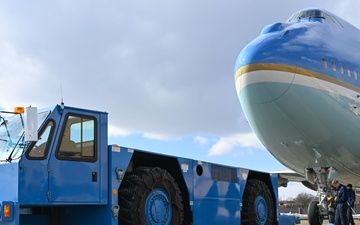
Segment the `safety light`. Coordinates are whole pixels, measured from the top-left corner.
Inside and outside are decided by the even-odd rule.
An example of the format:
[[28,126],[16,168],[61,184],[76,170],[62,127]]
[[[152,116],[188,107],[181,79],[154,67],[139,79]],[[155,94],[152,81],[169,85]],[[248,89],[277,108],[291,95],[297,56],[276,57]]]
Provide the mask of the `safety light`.
[[10,205],[4,205],[4,211],[3,209],[4,213],[3,211],[4,215],[4,218],[10,218],[11,212],[10,207],[11,209]]
[[24,107],[15,107],[14,110],[15,113],[20,114],[24,113],[25,109]]
[[15,207],[14,202],[10,201],[0,201],[0,224],[2,224],[2,222],[10,222],[14,220],[14,205]]

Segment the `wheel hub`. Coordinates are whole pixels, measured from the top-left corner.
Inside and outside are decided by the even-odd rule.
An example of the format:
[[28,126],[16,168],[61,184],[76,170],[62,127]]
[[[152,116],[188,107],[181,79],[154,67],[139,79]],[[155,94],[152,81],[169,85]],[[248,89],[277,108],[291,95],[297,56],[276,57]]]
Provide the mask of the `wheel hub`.
[[148,224],[153,225],[169,225],[171,221],[172,215],[172,211],[170,203],[170,200],[166,192],[161,189],[154,189],[148,196],[146,200],[145,207],[145,213],[146,219]]
[[268,211],[267,204],[265,198],[261,195],[259,195],[256,199],[254,204],[256,215],[256,222],[260,225],[265,225],[268,217]]

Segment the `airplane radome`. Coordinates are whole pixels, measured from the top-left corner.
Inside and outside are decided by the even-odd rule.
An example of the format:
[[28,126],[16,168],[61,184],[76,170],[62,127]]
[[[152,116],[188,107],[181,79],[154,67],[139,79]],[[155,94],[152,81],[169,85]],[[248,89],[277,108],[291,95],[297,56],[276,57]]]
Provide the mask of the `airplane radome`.
[[304,185],[317,191],[320,197],[309,205],[308,216],[311,225],[320,225],[323,221],[323,217],[327,215],[328,207],[327,197],[335,194],[330,182],[335,179],[344,184],[351,183],[355,186],[360,186],[360,172],[359,168],[360,156],[360,31],[346,21],[327,11],[314,8],[307,8],[296,13],[285,22],[270,24],[263,29],[260,35],[245,47],[237,58],[235,68],[235,80],[238,97],[250,126],[267,149],[284,165],[306,178]]

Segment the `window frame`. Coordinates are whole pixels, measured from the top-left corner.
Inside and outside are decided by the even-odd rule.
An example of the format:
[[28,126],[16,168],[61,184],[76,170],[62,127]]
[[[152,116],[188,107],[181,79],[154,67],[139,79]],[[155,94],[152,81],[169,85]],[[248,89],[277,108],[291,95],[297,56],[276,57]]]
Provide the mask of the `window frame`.
[[352,78],[350,77],[352,77],[351,74],[351,69],[348,65],[347,68],[347,73],[348,77]]
[[25,154],[27,159],[32,160],[43,160],[47,158],[48,156],[50,147],[53,139],[54,139],[54,135],[56,127],[56,123],[55,120],[51,119],[49,119],[40,131],[39,133],[39,137],[43,137],[42,136],[46,130],[50,123],[53,123],[52,127],[49,129],[51,129],[46,144],[44,151],[44,156],[40,157],[35,157],[30,155],[31,152],[38,141],[32,141],[28,149]]
[[[89,162],[96,162],[98,159],[98,122],[96,117],[95,116],[80,114],[72,113],[68,113],[65,117],[64,122],[62,126],[61,131],[58,138],[58,141],[55,154],[56,158],[60,160],[72,161]],[[67,125],[69,117],[72,117],[70,116],[77,117],[82,119],[86,119],[91,120],[94,122],[94,153],[93,157],[84,157],[80,155],[80,158],[65,156],[61,155],[60,152],[60,147],[63,139],[63,135]],[[84,151],[80,148],[80,152]]]
[[323,66],[324,68],[328,68],[328,62],[326,58],[324,57],[322,57]]
[[353,70],[355,80],[358,80],[358,73],[356,69]]
[[342,63],[340,63],[340,70],[341,74],[343,74],[344,76],[345,70],[344,72],[344,67]]
[[337,68],[336,63],[333,59],[331,62],[332,62],[332,69],[335,73],[337,70]]

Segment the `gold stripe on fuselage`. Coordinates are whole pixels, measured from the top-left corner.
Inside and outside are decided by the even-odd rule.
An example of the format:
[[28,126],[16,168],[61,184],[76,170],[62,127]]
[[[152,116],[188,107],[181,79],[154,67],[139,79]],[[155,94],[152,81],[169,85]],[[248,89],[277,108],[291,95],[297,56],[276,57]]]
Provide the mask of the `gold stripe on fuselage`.
[[[313,71],[298,67],[289,65],[282,64],[266,63],[259,63],[257,64],[252,64],[244,66],[238,69],[235,75],[235,81],[244,74],[251,72],[265,70],[279,71],[293,73],[301,75],[315,78],[329,82],[352,90],[358,92],[360,92],[360,88],[356,86],[351,84],[335,78],[324,74]],[[341,74],[341,75],[346,76],[345,74]]]

